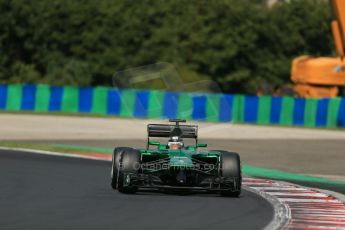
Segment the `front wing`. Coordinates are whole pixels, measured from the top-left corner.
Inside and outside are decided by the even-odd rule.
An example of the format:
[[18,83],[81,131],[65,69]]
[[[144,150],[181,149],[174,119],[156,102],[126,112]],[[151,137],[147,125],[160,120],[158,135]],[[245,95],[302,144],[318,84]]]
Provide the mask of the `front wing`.
[[174,191],[203,191],[210,192],[229,191],[234,192],[239,191],[240,185],[236,184],[236,178],[225,178],[220,176],[216,176],[207,178],[198,184],[189,184],[165,183],[158,177],[153,175],[147,174],[142,174],[124,173],[123,176],[124,176],[123,185],[125,187],[142,189],[143,190]]

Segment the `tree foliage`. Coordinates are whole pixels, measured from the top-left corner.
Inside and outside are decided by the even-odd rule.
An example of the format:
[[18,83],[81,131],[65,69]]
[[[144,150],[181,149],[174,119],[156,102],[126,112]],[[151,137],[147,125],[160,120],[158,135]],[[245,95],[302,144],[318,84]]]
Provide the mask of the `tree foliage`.
[[225,92],[253,93],[260,84],[282,85],[289,82],[290,65],[292,58],[302,54],[321,55],[332,55],[333,46],[330,29],[331,13],[328,3],[321,0],[293,0],[286,2],[280,2],[268,8],[262,1],[239,0],[164,0],[117,1],[111,0],[50,0],[40,1],[18,0],[0,0],[0,82],[41,82],[60,85],[110,85],[112,75],[119,70],[163,61],[173,63],[197,75],[206,76],[218,82]]

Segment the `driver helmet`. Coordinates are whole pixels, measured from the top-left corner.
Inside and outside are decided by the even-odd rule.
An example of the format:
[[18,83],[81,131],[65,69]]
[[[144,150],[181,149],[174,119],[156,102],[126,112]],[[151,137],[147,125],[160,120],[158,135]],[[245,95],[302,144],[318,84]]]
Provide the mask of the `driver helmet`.
[[182,148],[183,147],[183,143],[181,139],[177,136],[172,136],[169,141],[168,143],[169,149],[177,150]]

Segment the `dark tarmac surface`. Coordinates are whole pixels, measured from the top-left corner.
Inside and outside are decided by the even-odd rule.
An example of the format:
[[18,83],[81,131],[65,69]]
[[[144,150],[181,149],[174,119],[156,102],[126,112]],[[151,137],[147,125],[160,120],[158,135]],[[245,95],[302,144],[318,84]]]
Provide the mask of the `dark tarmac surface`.
[[154,193],[139,193],[135,195],[125,195],[111,189],[110,184],[110,163],[106,162],[23,153],[15,151],[0,151],[0,229],[7,229],[155,229],[243,229],[261,229],[269,223],[273,216],[273,210],[270,204],[262,198],[250,192],[244,190],[240,198],[225,198],[214,195],[198,194],[185,196]]

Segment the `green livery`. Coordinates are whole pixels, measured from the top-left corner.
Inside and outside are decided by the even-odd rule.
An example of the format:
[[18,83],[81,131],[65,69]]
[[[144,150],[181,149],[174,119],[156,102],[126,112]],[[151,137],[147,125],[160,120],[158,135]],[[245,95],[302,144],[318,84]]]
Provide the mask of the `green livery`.
[[[207,144],[198,143],[198,127],[194,125],[179,125],[186,120],[175,119],[170,119],[176,124],[149,124],[147,127],[148,132],[147,145],[146,149],[137,149],[129,147],[118,147],[114,149],[111,174],[111,182],[112,188],[124,193],[134,193],[139,190],[145,191],[150,190],[185,192],[188,191],[201,191],[213,193],[219,193],[224,196],[231,196],[236,197],[240,195],[242,182],[240,158],[237,153],[220,150],[216,150],[202,151],[201,148],[207,147]],[[151,138],[168,138],[168,143],[162,143]],[[195,143],[191,145],[185,145],[184,139],[194,139]]]

